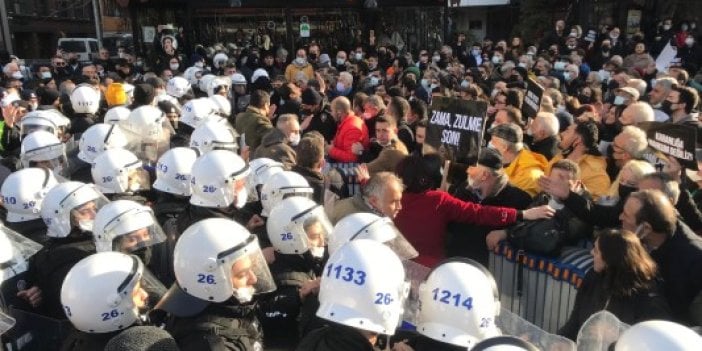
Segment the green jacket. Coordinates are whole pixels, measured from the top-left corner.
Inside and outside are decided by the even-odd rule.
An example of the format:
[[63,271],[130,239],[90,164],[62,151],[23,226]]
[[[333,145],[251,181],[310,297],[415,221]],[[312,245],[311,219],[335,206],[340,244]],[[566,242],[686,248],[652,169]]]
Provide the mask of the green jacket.
[[248,107],[246,111],[238,114],[235,121],[235,128],[238,133],[244,135],[246,144],[252,152],[261,144],[262,138],[274,127],[267,116],[263,115],[259,109],[254,107]]

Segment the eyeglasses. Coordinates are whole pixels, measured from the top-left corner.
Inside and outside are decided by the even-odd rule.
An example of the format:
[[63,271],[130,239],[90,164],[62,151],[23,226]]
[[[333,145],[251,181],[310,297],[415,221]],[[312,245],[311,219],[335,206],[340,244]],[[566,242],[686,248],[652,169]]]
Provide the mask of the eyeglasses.
[[58,67],[61,67],[66,66],[66,62],[58,61],[53,63],[55,64],[54,65]]

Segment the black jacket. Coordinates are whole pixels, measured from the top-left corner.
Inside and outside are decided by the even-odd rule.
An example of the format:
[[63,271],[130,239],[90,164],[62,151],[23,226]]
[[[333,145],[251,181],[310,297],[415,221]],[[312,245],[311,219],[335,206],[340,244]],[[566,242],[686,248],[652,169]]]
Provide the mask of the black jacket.
[[30,239],[40,244],[44,245],[48,242],[49,238],[46,234],[47,230],[47,226],[41,217],[37,219],[21,222],[10,222],[4,221],[5,226]]
[[673,319],[681,323],[690,324],[689,307],[692,302],[702,291],[702,239],[697,236],[683,222],[679,221],[676,232],[659,247],[650,253],[658,266],[660,274],[665,282],[664,294],[671,307]]
[[87,351],[104,350],[105,346],[111,339],[123,330],[107,333],[87,333],[75,330],[64,340],[60,351]]
[[612,206],[606,206],[597,204],[585,197],[571,191],[568,197],[563,203],[576,216],[584,222],[601,228],[614,227],[619,227],[621,224],[619,217],[623,209],[624,203],[626,199],[620,199]]
[[676,209],[682,218],[684,223],[688,225],[693,232],[698,233],[702,232],[702,214],[693,200],[691,194],[682,186],[680,186],[680,195],[678,201],[675,205]]
[[324,178],[322,174],[313,170],[296,165],[294,165],[291,170],[303,176],[308,182],[310,186],[314,190],[313,196],[313,200],[318,204],[324,204],[324,195],[325,189]]
[[408,345],[412,347],[414,351],[465,351],[467,348],[441,342],[422,335],[417,335],[416,337],[409,340]]
[[[447,229],[448,234],[447,247],[447,254],[449,257],[454,256],[461,256],[471,258],[487,266],[489,254],[486,244],[485,239],[488,233],[495,228],[461,223],[450,223]],[[482,200],[474,193],[468,189],[466,182],[449,190],[450,194],[459,199],[476,203],[483,205],[507,207],[515,208],[519,210],[526,209],[532,201],[532,199],[529,194],[520,189],[513,186],[508,183],[496,194],[489,196]]]
[[201,313],[191,317],[171,317],[166,324],[166,329],[175,339],[181,351],[254,351],[263,350],[263,332],[258,321],[255,304],[241,305],[231,299],[228,302],[208,305]]
[[375,349],[365,337],[355,329],[348,327],[336,324],[324,327],[316,330],[307,335],[300,343],[296,349],[298,351],[374,351]]
[[593,314],[602,310],[606,310],[614,314],[620,321],[632,325],[639,322],[652,319],[670,319],[670,311],[667,303],[659,291],[658,284],[654,282],[652,287],[645,291],[640,291],[629,297],[612,296],[606,286],[602,275],[592,269],[586,275],[576,297],[574,307],[566,324],[557,333],[572,340],[576,340],[579,331],[583,323]]
[[547,158],[549,161],[556,155],[560,153],[558,146],[559,142],[557,136],[553,136],[537,142],[533,142],[530,146],[530,150],[540,154]]
[[38,253],[34,255],[30,261],[30,274],[32,281],[34,281],[42,291],[43,295],[42,314],[57,319],[64,319],[66,318],[60,298],[62,284],[66,276],[72,267],[82,259],[96,252],[95,244],[91,234],[79,234],[73,237],[51,239]]
[[331,108],[329,104],[324,104],[320,112],[314,114],[308,128],[303,131],[305,133],[312,131],[316,131],[322,134],[322,135],[327,142],[331,142],[336,134],[337,127],[337,123],[334,119],[331,114]]

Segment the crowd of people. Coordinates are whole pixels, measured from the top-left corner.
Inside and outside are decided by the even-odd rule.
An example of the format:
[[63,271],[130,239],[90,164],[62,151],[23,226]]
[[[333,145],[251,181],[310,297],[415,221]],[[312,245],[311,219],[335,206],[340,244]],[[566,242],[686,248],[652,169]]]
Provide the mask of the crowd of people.
[[[702,49],[696,23],[664,21],[648,36],[640,32],[626,39],[617,26],[588,31],[561,21],[537,43],[529,44],[518,37],[469,43],[460,33],[453,44],[412,53],[381,41],[345,48],[325,48],[314,42],[289,52],[283,47],[196,46],[187,58],[171,36],[150,61],[123,50],[115,61],[104,48],[93,62],[79,62],[77,53],[61,52],[48,63],[26,67],[17,56],[4,57],[0,143],[2,214],[2,308],[18,321],[3,334],[3,345],[15,349],[116,350],[136,350],[154,342],[169,350],[482,350],[502,344],[529,351],[545,346],[499,332],[500,294],[487,267],[489,253],[505,243],[554,258],[563,246],[590,244],[594,267],[586,274],[569,318],[558,334],[576,342],[579,330],[592,314],[604,309],[631,326],[614,348],[626,350],[648,343],[667,350],[693,350],[702,339],[688,327],[702,326],[702,171],[651,147],[643,125],[647,122],[690,127],[701,141],[699,112],[702,86]],[[487,126],[476,164],[450,171],[432,139],[427,141],[428,111],[436,96],[487,104]],[[536,116],[523,116],[522,105],[529,80],[545,89]],[[678,54],[663,71],[654,58],[670,44]],[[416,332],[396,331],[410,311]],[[407,268],[411,266],[427,268],[420,277]],[[556,233],[550,239],[537,233]]]

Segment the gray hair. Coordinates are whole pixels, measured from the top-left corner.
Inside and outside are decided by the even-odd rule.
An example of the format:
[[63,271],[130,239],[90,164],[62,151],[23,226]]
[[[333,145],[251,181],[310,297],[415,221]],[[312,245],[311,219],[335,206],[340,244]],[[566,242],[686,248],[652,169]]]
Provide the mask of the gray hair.
[[681,192],[678,182],[673,179],[670,175],[662,172],[656,172],[654,173],[645,174],[639,181],[650,180],[656,181],[660,184],[661,188],[660,190],[669,198],[672,204],[677,204],[680,196]]
[[559,121],[555,114],[548,112],[539,112],[536,118],[533,123],[540,123],[541,128],[547,133],[547,136],[553,136],[558,134],[560,125],[559,126]]
[[648,146],[646,133],[641,129],[635,126],[630,125],[623,128],[621,132],[618,136],[626,137],[625,142],[622,148],[629,154],[634,158],[640,158],[641,156]]
[[677,80],[671,77],[667,76],[659,78],[656,79],[656,86],[662,86],[664,90],[668,93],[671,91],[673,86],[678,84]]
[[387,188],[393,184],[393,183],[403,187],[403,182],[398,176],[393,173],[389,172],[378,172],[370,177],[368,181],[362,189],[362,194],[364,198],[368,198],[373,195],[376,196],[383,196]]

